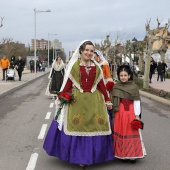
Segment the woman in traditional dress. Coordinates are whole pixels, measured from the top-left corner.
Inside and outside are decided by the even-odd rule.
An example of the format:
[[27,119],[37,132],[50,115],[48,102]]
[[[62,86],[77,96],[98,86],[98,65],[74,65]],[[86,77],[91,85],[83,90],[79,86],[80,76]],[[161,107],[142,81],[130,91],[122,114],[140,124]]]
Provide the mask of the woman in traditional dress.
[[45,94],[49,96],[57,96],[57,92],[59,92],[63,82],[63,80],[65,69],[65,63],[64,65],[63,61],[59,55],[54,61],[52,65],[52,66],[49,76],[48,75],[49,81]]
[[114,86],[112,91],[113,101],[113,108],[115,117],[114,118],[113,132],[114,144],[113,142],[114,150],[114,156],[125,161],[130,161],[131,163],[135,163],[137,158],[143,158],[146,154],[145,148],[142,139],[141,131],[140,129],[136,130],[131,126],[131,122],[136,119],[140,121],[141,107],[140,100],[139,91],[137,87],[133,81],[133,75],[131,70],[129,66],[125,65],[121,65],[123,66],[120,66],[117,73],[118,75],[119,82],[117,82]]
[[90,41],[83,41],[78,47],[74,53],[68,64],[62,87],[61,86],[60,92],[71,92],[75,98],[71,102],[63,107],[57,121],[53,120],[46,137],[44,143],[44,148],[49,155],[57,157],[62,160],[66,161],[72,164],[78,164],[83,166],[112,160],[114,159],[112,143],[111,129],[109,121],[109,117],[107,112],[107,108],[112,110],[112,106],[104,85],[102,71],[100,67],[96,62],[91,59],[94,53],[94,44]]
[[[113,79],[111,75],[108,61],[107,61],[101,52],[102,51],[100,51],[96,49],[95,48],[94,56],[94,60],[95,58],[96,62],[98,62],[101,67],[103,72],[105,86],[108,82],[113,82]],[[113,87],[110,87],[111,90]]]

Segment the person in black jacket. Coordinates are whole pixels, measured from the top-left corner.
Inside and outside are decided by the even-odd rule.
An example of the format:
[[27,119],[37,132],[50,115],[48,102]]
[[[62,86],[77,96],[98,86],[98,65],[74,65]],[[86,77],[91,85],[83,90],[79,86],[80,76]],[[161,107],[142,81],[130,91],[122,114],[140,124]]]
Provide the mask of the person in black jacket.
[[151,56],[150,65],[150,72],[149,77],[150,83],[152,83],[151,79],[152,81],[152,75],[154,74],[155,70],[157,67],[157,65],[153,58]]
[[22,73],[24,69],[25,63],[22,59],[21,55],[20,57],[19,55],[18,60],[16,60],[15,65],[16,70],[18,71],[19,81],[21,81]]
[[162,64],[162,75],[164,82],[165,80],[165,76],[167,65],[163,59]]
[[163,75],[162,77],[163,73],[162,75],[163,69],[162,64],[159,60],[158,64],[157,69],[158,74],[157,81],[159,81],[159,77],[160,77],[160,81],[163,81]]

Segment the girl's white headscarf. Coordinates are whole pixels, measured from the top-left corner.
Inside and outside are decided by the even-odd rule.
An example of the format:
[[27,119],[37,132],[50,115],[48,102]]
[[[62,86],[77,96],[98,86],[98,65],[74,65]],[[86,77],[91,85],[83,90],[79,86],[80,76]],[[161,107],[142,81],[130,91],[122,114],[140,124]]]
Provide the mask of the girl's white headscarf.
[[102,51],[97,50],[96,48],[95,51],[100,58],[103,62],[101,63],[104,63],[108,65],[109,65],[108,61],[107,61],[101,52]]

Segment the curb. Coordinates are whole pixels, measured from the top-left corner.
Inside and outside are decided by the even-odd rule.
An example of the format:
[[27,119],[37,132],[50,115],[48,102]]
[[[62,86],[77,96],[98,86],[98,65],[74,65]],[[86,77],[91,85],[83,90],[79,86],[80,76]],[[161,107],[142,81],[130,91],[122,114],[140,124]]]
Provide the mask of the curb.
[[44,73],[44,74],[37,77],[28,81],[21,84],[17,86],[15,86],[15,87],[0,94],[0,99],[5,96],[17,90],[26,86],[30,83],[31,83],[40,78],[50,73],[48,72]]
[[140,90],[139,93],[140,91],[140,95],[152,100],[160,103],[166,106],[170,107],[170,100],[165,99],[161,97],[148,93]]

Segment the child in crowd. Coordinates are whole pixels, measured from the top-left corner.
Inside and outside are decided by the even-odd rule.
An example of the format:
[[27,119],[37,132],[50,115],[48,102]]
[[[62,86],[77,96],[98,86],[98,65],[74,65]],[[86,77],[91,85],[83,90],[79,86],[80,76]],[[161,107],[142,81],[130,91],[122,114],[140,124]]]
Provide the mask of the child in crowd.
[[[113,111],[114,116],[113,135],[113,139],[114,156],[120,159],[124,162],[128,162],[135,163],[137,158],[143,158],[146,154],[145,148],[142,139],[141,130],[137,128],[132,127],[132,121],[135,120],[140,120],[141,114],[141,104],[140,100],[139,91],[137,87],[133,81],[133,75],[131,70],[129,66],[125,65],[121,65],[123,66],[120,66],[117,73],[119,81],[114,85],[112,92]],[[140,124],[142,129],[142,125],[143,125],[141,121],[137,121],[138,124],[134,125],[136,126]]]

